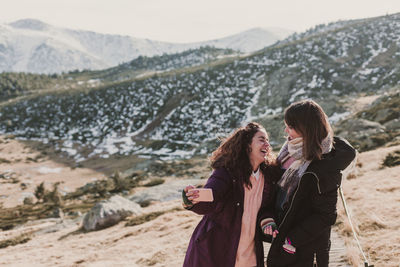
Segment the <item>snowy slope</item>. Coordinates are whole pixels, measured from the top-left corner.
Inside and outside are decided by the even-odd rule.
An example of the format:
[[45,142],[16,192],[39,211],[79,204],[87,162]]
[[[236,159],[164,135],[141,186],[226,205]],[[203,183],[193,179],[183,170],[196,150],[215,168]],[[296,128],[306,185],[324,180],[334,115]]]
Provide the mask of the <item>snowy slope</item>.
[[219,39],[203,42],[202,41],[201,45],[207,45],[214,46],[220,48],[228,48],[245,52],[251,52],[259,50],[265,47],[273,44],[279,40],[282,40],[294,32],[288,30],[276,28],[254,28],[249,30],[242,32],[238,34]]
[[[0,107],[0,132],[13,134],[21,138],[34,139],[57,144],[62,141],[58,148],[80,160],[94,156],[106,157],[113,154],[127,155],[134,154],[145,156],[159,155],[165,157],[203,153],[212,148],[216,148],[212,144],[217,136],[222,135],[249,120],[257,120],[267,126],[272,141],[276,142],[282,135],[282,118],[277,117],[288,104],[301,99],[313,98],[321,104],[334,122],[346,115],[347,96],[359,94],[385,94],[387,89],[400,86],[400,14],[359,21],[336,28],[329,25],[328,30],[321,29],[300,39],[239,58],[234,58],[215,65],[207,65],[185,71],[179,71],[130,80],[91,90],[42,95],[17,101]],[[399,119],[393,116],[393,125]]]
[[281,35],[261,29],[256,29],[218,40],[197,43],[183,44],[169,43],[118,35],[103,34],[87,31],[73,30],[55,27],[37,20],[27,19],[7,24],[0,25],[0,71],[28,72],[39,73],[50,73],[75,70],[90,69],[103,69],[127,62],[140,56],[149,56],[176,53],[202,46],[213,45],[219,48],[231,48],[245,52],[257,50],[273,43],[289,34],[287,31],[280,31]]

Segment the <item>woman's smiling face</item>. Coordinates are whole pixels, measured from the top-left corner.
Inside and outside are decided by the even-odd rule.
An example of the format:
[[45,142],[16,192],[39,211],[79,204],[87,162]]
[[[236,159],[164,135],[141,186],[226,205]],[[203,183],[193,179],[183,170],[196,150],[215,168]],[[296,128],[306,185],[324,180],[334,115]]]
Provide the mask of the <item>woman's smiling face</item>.
[[251,150],[249,154],[250,161],[253,167],[254,168],[258,168],[258,167],[265,159],[270,151],[270,146],[268,136],[265,130],[264,129],[260,129],[253,137],[250,146]]

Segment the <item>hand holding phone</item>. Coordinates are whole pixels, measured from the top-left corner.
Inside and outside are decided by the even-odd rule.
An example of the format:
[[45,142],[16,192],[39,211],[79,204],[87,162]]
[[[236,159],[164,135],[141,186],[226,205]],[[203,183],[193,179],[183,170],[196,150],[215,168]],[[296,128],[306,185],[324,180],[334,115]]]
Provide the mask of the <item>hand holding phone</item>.
[[212,189],[208,188],[194,188],[196,189],[191,189],[187,191],[193,196],[193,201],[196,202],[213,202],[214,198],[213,199],[213,194]]

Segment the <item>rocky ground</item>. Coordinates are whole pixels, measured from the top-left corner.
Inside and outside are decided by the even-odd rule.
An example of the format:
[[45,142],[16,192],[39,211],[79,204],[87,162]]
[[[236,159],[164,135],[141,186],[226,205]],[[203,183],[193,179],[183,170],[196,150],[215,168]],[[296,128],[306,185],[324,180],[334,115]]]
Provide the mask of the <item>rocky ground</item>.
[[[355,171],[351,173],[342,183],[343,190],[352,219],[359,237],[360,242],[365,251],[368,261],[376,266],[400,266],[400,220],[399,222],[400,213],[399,207],[400,201],[400,145],[395,146],[385,147],[365,152],[358,155]],[[345,239],[348,257],[354,266],[362,266],[364,262],[361,258],[352,234],[350,225],[344,211],[341,201],[339,199],[339,217],[336,225],[339,232]]]
[[[64,200],[57,206],[64,211],[62,216],[57,216],[43,208],[49,205],[53,209],[56,204],[50,201],[46,204],[33,197],[36,188],[43,180],[50,190],[55,182],[60,182],[61,195],[65,196],[86,184],[109,179],[109,175],[87,168],[71,168],[67,164],[53,161],[41,152],[31,150],[21,142],[3,137],[0,144],[0,172],[4,177],[0,178],[2,208],[0,214],[11,223],[0,232],[0,265],[5,266],[181,266],[190,236],[201,217],[181,208],[179,197],[179,190],[186,183],[203,184],[210,171],[206,159],[181,163],[170,163],[170,169],[165,165],[152,165],[149,177],[136,173],[136,177],[143,177],[135,185],[118,193],[141,204],[141,215],[127,217],[118,224],[98,231],[86,232],[82,230],[83,214],[102,198],[94,193],[80,196],[76,199]],[[398,212],[400,181],[400,166],[388,167],[381,164],[388,155],[400,150],[400,145],[389,147],[385,147],[359,154],[358,160],[348,178],[343,181],[343,189],[362,245],[374,266],[399,266],[400,253],[399,210]],[[331,266],[362,265],[362,261],[353,241],[348,223],[339,204],[339,218],[334,230],[340,235],[333,239],[332,260]],[[32,215],[34,210],[42,207],[46,216]],[[30,211],[32,216],[21,224],[16,223],[18,218],[26,217]],[[32,197],[33,204],[22,205],[26,196]],[[71,203],[87,203],[79,208],[75,205],[75,213]],[[347,257],[348,263],[343,262],[343,257]],[[109,187],[115,190],[115,178],[114,184]],[[13,220],[6,216],[11,213]]]
[[4,208],[13,207],[17,205],[23,204],[23,200],[27,197],[34,197],[33,193],[36,187],[43,182],[46,187],[51,188],[53,184],[60,183],[59,188],[60,192],[71,192],[77,188],[91,182],[107,178],[103,173],[87,168],[78,168],[72,167],[62,162],[58,162],[48,156],[47,152],[33,149],[29,146],[12,138],[0,137],[0,184],[2,189],[0,193],[0,203]]

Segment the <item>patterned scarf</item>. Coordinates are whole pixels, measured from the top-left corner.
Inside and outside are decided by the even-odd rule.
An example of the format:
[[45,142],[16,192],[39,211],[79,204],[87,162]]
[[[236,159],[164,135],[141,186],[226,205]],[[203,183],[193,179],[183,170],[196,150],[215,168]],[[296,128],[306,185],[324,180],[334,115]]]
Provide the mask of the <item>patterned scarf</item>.
[[[288,141],[284,144],[278,155],[277,160],[282,166],[287,159],[293,158],[294,160],[290,166],[284,173],[281,178],[278,182],[278,184],[284,194],[282,201],[280,204],[282,211],[284,205],[288,202],[290,197],[297,186],[300,180],[300,178],[304,173],[312,161],[306,160],[303,156],[303,139],[300,137]],[[332,138],[329,134],[322,142],[322,153],[325,154],[331,151],[332,145]]]

